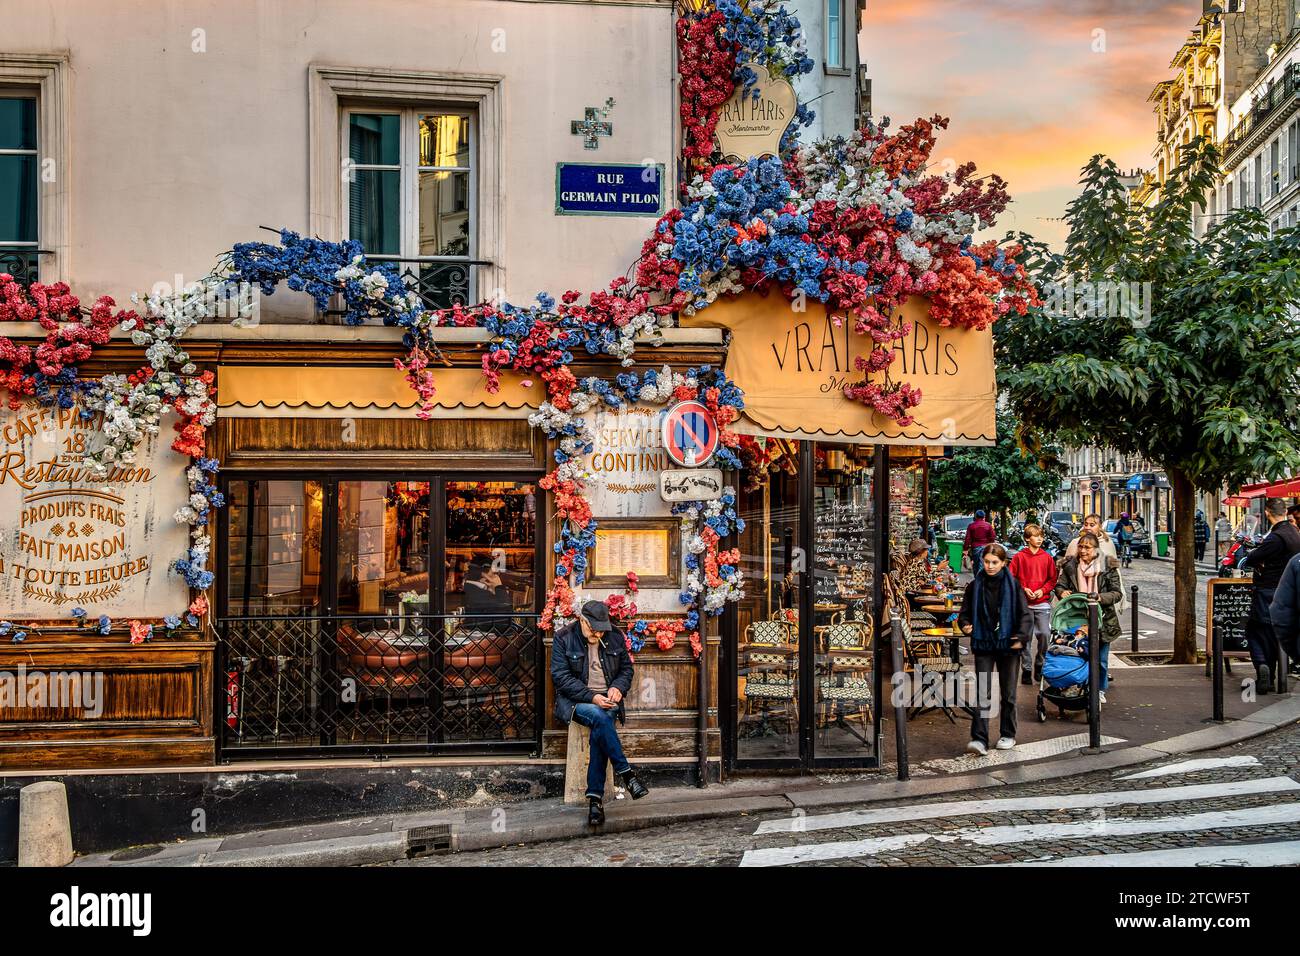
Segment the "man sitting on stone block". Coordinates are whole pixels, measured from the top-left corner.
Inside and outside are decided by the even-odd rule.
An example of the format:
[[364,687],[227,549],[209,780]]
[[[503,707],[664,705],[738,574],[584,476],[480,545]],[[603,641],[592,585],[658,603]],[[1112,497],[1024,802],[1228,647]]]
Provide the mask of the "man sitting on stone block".
[[607,605],[598,601],[589,601],[583,604],[576,622],[557,632],[553,643],[550,670],[556,696],[555,715],[566,724],[573,721],[590,728],[590,758],[587,777],[588,823],[595,827],[604,823],[603,797],[606,781],[606,761],[612,763],[615,772],[633,799],[640,799],[649,791],[636,777],[623,752],[614,721],[625,722],[624,698],[631,686],[633,669],[624,634],[613,626]]

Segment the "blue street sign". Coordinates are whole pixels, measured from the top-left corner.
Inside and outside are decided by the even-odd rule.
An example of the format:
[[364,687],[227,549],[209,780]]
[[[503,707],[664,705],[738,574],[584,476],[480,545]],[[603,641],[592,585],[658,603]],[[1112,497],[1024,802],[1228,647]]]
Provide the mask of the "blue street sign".
[[556,215],[571,215],[660,216],[663,211],[664,164],[614,164],[556,163]]

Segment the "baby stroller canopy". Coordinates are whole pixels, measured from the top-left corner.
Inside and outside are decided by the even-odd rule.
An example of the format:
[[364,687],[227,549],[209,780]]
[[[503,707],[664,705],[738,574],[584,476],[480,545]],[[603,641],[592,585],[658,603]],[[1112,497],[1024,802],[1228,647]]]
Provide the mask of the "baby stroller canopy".
[[1052,611],[1050,625],[1052,631],[1061,634],[1070,633],[1087,624],[1088,620],[1088,605],[1087,596],[1081,593],[1076,592],[1058,601]]

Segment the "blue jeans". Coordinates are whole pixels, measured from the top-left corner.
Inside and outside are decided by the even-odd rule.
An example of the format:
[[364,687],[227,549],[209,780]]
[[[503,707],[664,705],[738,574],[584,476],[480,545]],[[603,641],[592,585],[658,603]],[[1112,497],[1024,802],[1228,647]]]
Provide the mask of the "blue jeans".
[[606,783],[606,762],[612,763],[615,772],[621,774],[629,770],[630,766],[624,754],[615,726],[615,710],[607,710],[594,704],[584,703],[576,705],[573,720],[590,729],[590,757],[587,779],[586,796],[603,799]]
[[1099,652],[1100,670],[1100,678],[1099,689],[1104,692],[1108,686],[1108,663],[1110,643],[1103,642],[1100,646]]

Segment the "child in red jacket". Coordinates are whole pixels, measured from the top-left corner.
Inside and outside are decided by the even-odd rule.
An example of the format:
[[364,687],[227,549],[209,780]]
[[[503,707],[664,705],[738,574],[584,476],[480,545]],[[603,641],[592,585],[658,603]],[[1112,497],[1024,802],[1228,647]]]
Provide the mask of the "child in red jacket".
[[1047,644],[1050,637],[1051,596],[1057,582],[1057,566],[1054,558],[1042,548],[1045,538],[1042,528],[1035,524],[1027,524],[1024,529],[1024,537],[1027,547],[1017,552],[1010,562],[1010,570],[1025,593],[1033,619],[1033,635],[1038,641],[1027,640],[1023,649],[1021,678],[1022,684],[1032,684],[1040,679]]

